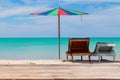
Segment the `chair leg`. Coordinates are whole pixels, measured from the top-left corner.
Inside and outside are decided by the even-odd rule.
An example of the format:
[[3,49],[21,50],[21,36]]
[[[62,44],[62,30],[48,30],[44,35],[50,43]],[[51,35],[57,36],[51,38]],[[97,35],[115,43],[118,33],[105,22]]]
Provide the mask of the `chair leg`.
[[66,59],[68,62],[68,54],[66,54]]
[[73,56],[74,55],[71,55],[72,61],[73,62],[74,61]]
[[88,58],[89,56],[89,61],[91,64],[91,56],[89,54]]
[[99,60],[100,63],[101,60],[101,56],[98,56]]
[[113,60],[115,63],[115,56],[113,56]]
[[81,56],[81,60],[83,60],[83,56]]
[[101,57],[101,61],[103,59],[102,55]]

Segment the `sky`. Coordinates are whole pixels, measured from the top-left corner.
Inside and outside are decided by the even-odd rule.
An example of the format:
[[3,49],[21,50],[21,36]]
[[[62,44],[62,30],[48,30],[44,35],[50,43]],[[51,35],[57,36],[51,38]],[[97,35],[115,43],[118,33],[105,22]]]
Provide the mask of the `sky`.
[[86,12],[90,14],[88,15],[83,15],[82,18],[83,19],[81,22],[81,16],[61,16],[61,37],[120,37],[120,0],[0,0],[0,36],[1,38],[6,37],[4,38],[13,37],[57,37],[58,33],[58,29],[57,16],[33,16],[29,14],[35,12],[40,12],[55,8],[59,6],[63,7],[61,8],[66,8],[79,11],[82,12]]

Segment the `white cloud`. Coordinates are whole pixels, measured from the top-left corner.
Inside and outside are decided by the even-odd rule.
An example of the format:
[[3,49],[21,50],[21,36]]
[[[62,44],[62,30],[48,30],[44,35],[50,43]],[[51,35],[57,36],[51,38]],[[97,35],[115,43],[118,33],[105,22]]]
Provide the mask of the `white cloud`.
[[[50,9],[50,7],[48,6],[52,5],[48,3],[47,4],[47,0],[21,0],[26,4],[33,4],[35,5],[30,5],[24,6],[26,5],[21,6],[17,4],[13,3],[9,0],[0,0],[0,2],[2,5],[0,7],[1,13],[0,14],[0,18],[9,17],[10,16],[21,15],[29,13],[28,14],[31,12],[36,11],[42,11],[48,9]],[[108,2],[106,1],[110,2],[108,1],[114,2],[118,2],[116,1],[120,2],[120,0],[64,0],[63,1],[66,1],[68,4],[69,2],[72,3],[76,2],[74,3],[79,2],[89,2],[87,1],[95,2],[93,1],[99,2],[103,1],[104,3],[105,1]],[[46,4],[41,4],[42,2],[46,2]],[[41,3],[38,5],[39,4],[36,5],[33,3]],[[60,1],[62,4],[62,0]],[[49,2],[51,1],[48,0],[48,1]],[[51,3],[53,3],[52,1]],[[56,2],[57,4],[57,1]]]
[[[15,24],[11,24],[4,26],[4,24],[1,28],[0,26],[0,37],[45,37],[49,36],[54,37],[52,36],[57,36],[57,22],[56,24],[52,22],[56,22],[53,20],[49,20],[49,18],[47,22],[47,19],[42,19],[42,22],[41,19],[39,21],[33,22],[32,21],[28,23],[27,21],[23,22],[22,24],[18,24],[14,25]],[[48,22],[49,21],[51,22]]]
[[120,2],[120,0],[61,0],[69,3],[82,2]]
[[8,9],[1,11],[0,15],[0,19],[1,18],[12,16],[21,15],[26,15],[24,14],[28,15],[34,11],[42,11],[50,8],[46,5],[42,5],[41,7],[37,6],[30,6],[18,7],[10,9]]
[[86,16],[83,16],[83,20],[82,23],[80,17],[76,16],[64,18],[61,22],[62,24],[61,23],[62,34],[64,37],[67,36],[78,36],[97,37],[95,36],[100,37],[108,37],[115,36],[113,37],[117,36],[116,37],[120,36],[120,26],[119,28],[120,24],[119,22],[120,20],[120,14],[119,16],[120,10],[119,11],[120,7],[118,6],[116,7],[114,7],[110,9],[102,10],[104,11],[99,11],[99,12],[95,14],[91,14]]
[[28,4],[32,4],[36,1],[34,0],[20,0],[24,2],[22,3]]
[[4,22],[0,22],[0,27],[5,26],[7,24]]
[[[119,20],[120,22],[120,6],[115,6],[108,9],[108,8],[103,9],[98,11],[93,14],[90,13],[90,15],[84,16],[83,15],[83,20],[81,23],[81,17],[75,16],[65,16],[61,17],[61,36],[65,36],[63,37],[70,36],[95,36],[95,35],[99,37],[100,36],[112,36],[110,35],[120,36],[119,34],[120,29],[118,26],[120,25]],[[52,17],[36,16],[25,16],[27,17],[19,16],[18,18],[18,16],[13,19],[20,21],[20,23],[14,24],[16,25],[9,23],[7,24],[3,22],[0,22],[0,26],[3,26],[1,27],[0,28],[0,36],[5,36],[10,37],[8,36],[28,37],[26,36],[31,37],[29,36],[34,37],[38,36],[40,37],[57,36],[57,15],[56,17]],[[0,18],[5,18],[10,16],[21,15],[29,15],[29,13],[36,11],[43,11],[50,8],[49,5],[50,4],[42,4],[44,5],[36,6],[20,6],[15,6],[15,8],[8,9],[2,10],[0,14]],[[65,1],[72,2],[82,1],[84,2],[85,0],[64,0]],[[24,3],[28,4],[31,4],[31,1],[28,0],[28,3],[27,1]],[[117,2],[119,0],[108,0],[109,3],[109,1]],[[93,1],[99,2],[104,0],[99,1],[97,0],[92,0]],[[91,1],[91,0],[87,0],[85,1]],[[106,0],[103,1],[105,2],[105,1],[107,2]]]
[[[0,0],[0,12],[1,10],[0,14],[0,18],[3,18],[11,16],[22,15],[28,14],[35,11],[41,11],[50,9],[49,5],[50,7],[50,4],[49,3],[43,4],[39,2],[43,2],[42,1],[38,2],[37,0],[22,0],[19,2],[20,1],[16,2],[18,1],[14,2],[11,0]],[[21,5],[20,2],[23,2]]]
[[108,15],[119,15],[120,13],[120,6],[116,6],[112,7],[108,9],[104,9],[100,12],[101,11],[97,12],[97,14],[101,14],[105,15],[103,14]]
[[[83,20],[81,23],[81,17],[79,16],[65,16],[61,17],[61,32],[62,36],[91,36],[95,36],[95,35],[99,37],[100,36],[109,36],[113,35],[115,36],[119,36],[119,32],[120,28],[119,29],[120,22],[119,24],[120,18],[120,14],[119,16],[120,10],[119,12],[120,7],[118,6],[114,7],[113,7],[109,9],[105,9],[102,11],[97,12],[96,14],[92,14],[84,16],[83,15]],[[28,18],[21,18],[21,20],[25,20],[24,19],[28,21],[30,20],[32,24],[28,24],[25,26],[31,26],[30,30],[33,34],[32,30],[36,31],[35,33],[43,34],[45,35],[43,36],[48,36],[50,33],[51,37],[52,35],[55,36],[55,33],[57,34],[57,19],[57,15],[56,17],[44,16],[46,17],[42,16],[37,16],[35,17],[33,16]],[[34,28],[31,28],[33,27],[37,28],[34,30]],[[45,34],[46,32],[49,34]],[[24,26],[23,29],[25,29]],[[52,31],[56,31],[56,32],[54,32]]]
[[0,0],[0,10],[4,10],[11,9],[17,7],[21,6],[19,5],[21,4],[13,3],[12,0]]

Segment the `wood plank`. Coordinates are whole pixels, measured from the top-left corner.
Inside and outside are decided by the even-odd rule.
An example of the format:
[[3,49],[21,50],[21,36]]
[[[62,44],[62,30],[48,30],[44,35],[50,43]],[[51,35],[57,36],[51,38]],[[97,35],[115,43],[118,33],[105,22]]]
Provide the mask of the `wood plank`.
[[47,79],[56,80],[81,80],[79,79],[84,80],[97,80],[95,79],[100,80],[118,80],[116,79],[120,80],[120,64],[119,62],[115,63],[111,63],[113,62],[109,63],[90,63],[92,64],[88,63],[74,63],[70,64],[66,63],[65,65],[65,63],[61,64],[37,64],[33,65],[21,64],[23,65],[18,64],[2,65],[0,65],[0,80],[6,80],[4,79],[13,80],[33,80],[31,79],[36,80],[34,79],[39,80],[43,80]]

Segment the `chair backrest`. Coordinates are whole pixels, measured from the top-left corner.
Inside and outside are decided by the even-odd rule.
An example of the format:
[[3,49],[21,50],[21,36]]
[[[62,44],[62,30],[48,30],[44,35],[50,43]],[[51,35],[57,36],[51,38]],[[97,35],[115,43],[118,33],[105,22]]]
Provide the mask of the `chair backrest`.
[[115,43],[102,42],[97,42],[96,47],[94,52],[109,52],[113,51],[113,47],[115,46]]
[[71,38],[73,39],[69,39],[68,51],[71,52],[80,52],[78,53],[82,52],[81,53],[89,52],[89,38]]

